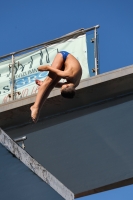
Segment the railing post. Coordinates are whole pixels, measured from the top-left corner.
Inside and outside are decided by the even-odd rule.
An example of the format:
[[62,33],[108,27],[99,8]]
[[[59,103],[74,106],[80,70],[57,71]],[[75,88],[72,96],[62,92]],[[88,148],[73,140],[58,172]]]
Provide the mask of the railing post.
[[97,27],[95,27],[94,32],[94,56],[95,70],[95,75],[99,74],[98,73],[98,61],[97,48]]
[[11,99],[13,102],[14,98],[14,62],[15,64],[14,59],[14,55],[12,55],[12,59],[11,72]]

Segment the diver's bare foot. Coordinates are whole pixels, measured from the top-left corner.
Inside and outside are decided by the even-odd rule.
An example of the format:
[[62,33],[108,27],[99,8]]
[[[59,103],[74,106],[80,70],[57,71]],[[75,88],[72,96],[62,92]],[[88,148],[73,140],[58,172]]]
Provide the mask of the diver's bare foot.
[[43,81],[37,80],[35,80],[36,84],[39,86],[41,86],[43,83]]
[[36,107],[32,106],[30,107],[31,113],[31,117],[34,123],[36,123],[38,121],[39,115],[39,109]]

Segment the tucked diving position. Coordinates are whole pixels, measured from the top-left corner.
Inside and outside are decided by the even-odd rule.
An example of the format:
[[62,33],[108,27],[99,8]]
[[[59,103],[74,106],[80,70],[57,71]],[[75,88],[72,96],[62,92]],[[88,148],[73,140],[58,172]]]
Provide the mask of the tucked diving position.
[[[54,87],[60,88],[61,90],[61,95],[66,98],[73,98],[75,94],[75,88],[79,85],[82,74],[82,69],[80,64],[78,60],[71,54],[65,51],[60,51],[55,57],[53,62],[51,66],[47,65],[41,66],[38,67],[38,71],[49,71],[49,73],[45,80],[43,81],[36,80],[36,84],[40,86],[39,88],[35,102],[31,107],[31,117],[34,123],[36,123],[38,119],[40,111],[48,96]],[[63,82],[59,82],[62,78],[66,80],[66,82],[62,83]]]

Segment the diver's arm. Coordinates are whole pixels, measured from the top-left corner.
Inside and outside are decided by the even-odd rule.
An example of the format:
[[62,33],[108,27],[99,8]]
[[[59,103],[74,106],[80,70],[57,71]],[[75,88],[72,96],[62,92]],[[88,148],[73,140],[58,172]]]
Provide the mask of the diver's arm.
[[38,67],[38,71],[47,71],[55,73],[55,74],[61,78],[68,78],[69,76],[69,70],[63,71],[56,68],[54,68],[48,65],[44,65],[46,66],[40,66]]

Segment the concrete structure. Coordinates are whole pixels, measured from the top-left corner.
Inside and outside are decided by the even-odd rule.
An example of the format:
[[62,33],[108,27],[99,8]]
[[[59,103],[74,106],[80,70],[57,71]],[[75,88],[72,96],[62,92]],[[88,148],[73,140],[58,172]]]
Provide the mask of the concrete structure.
[[[7,198],[14,199],[30,199],[28,198],[35,199],[54,199],[52,200],[59,199],[64,199],[71,200],[75,199],[73,193],[69,190],[50,173],[43,167],[24,150],[17,144],[2,130],[0,130],[0,150],[1,160],[0,175],[1,179],[0,183],[1,193],[1,197],[3,200],[9,199]],[[9,192],[9,190],[10,190],[9,194],[7,191],[7,187]],[[34,190],[33,192],[32,188],[33,186]],[[31,171],[33,172],[35,173],[31,173]]]
[[123,68],[99,75],[82,81],[77,89],[76,98],[72,100],[63,99],[60,95],[60,91],[58,89],[54,89],[50,95],[43,108],[41,113],[39,122],[37,124],[33,124],[30,118],[30,113],[29,108],[35,99],[35,95],[19,100],[0,105],[0,127],[12,138],[27,135],[27,140],[25,141],[26,151],[45,168],[70,190],[74,193],[75,198],[94,193],[126,185],[133,183],[133,147],[132,143],[133,137],[133,125],[132,121],[133,105],[133,66],[129,66],[124,68]]

